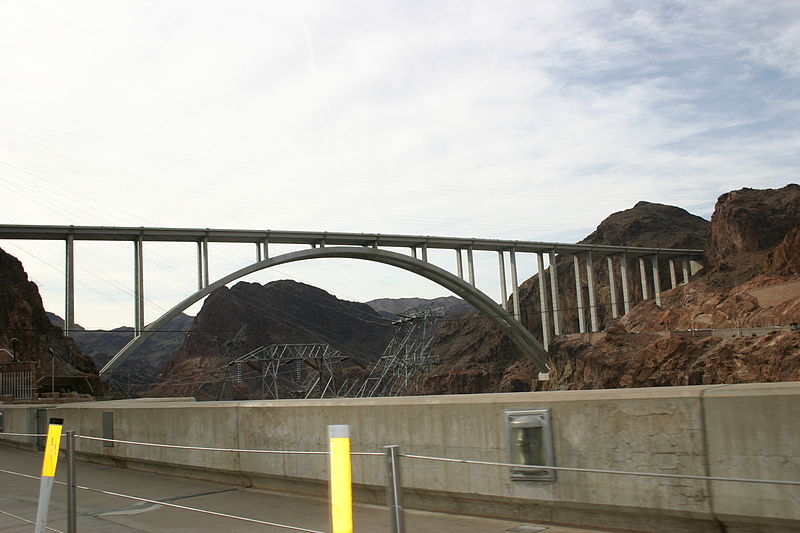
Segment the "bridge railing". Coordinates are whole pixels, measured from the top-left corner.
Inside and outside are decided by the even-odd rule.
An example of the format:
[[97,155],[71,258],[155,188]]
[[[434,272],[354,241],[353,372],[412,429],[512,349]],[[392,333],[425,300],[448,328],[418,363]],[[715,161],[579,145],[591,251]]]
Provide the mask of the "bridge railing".
[[[398,445],[387,445],[380,451],[348,451],[349,456],[380,457],[385,458],[386,500],[392,526],[391,533],[405,533],[405,507],[403,503],[403,488],[401,471],[412,469],[421,462],[434,462],[462,465],[466,467],[494,467],[519,472],[540,472],[546,470],[561,472],[573,472],[588,475],[600,474],[627,477],[641,477],[746,484],[759,484],[800,487],[800,480],[763,479],[759,478],[714,476],[691,473],[632,471],[583,467],[570,467],[538,464],[504,462],[402,453]],[[74,466],[75,459],[75,446],[68,441],[74,439],[124,445],[162,448],[213,453],[231,453],[285,455],[302,455],[329,458],[333,456],[333,448],[328,451],[248,449],[200,446],[134,441],[75,434],[74,430],[68,432],[66,461]],[[155,505],[273,527],[286,530],[310,533],[326,533],[319,530],[274,522],[172,503],[168,501],[142,497],[115,491],[79,485],[71,478],[66,482],[55,482],[71,489],[97,493]],[[0,468],[0,474],[38,480],[40,476]],[[13,433],[0,433],[0,437],[43,437],[43,434]],[[35,522],[0,509],[0,513],[30,523]],[[78,511],[74,508],[68,511],[74,514]],[[74,506],[77,499],[73,497],[71,501]],[[333,533],[346,530],[337,530],[334,526]],[[52,531],[59,531],[52,528],[47,528]]]

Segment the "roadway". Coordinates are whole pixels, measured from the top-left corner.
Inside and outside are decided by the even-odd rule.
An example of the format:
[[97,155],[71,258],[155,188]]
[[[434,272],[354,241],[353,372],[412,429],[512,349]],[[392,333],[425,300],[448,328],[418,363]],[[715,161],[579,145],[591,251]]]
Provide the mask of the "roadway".
[[[296,495],[265,491],[239,486],[138,471],[91,463],[78,462],[76,468],[78,485],[165,502],[319,531],[329,531],[327,501]],[[214,516],[82,490],[77,491],[77,528],[80,533],[109,532],[132,533],[154,532],[273,533],[292,531],[287,529]],[[31,475],[38,478],[31,479],[0,472],[0,533],[29,533],[36,516],[37,503],[42,454],[0,445],[0,469]],[[531,533],[603,533],[598,530],[590,530],[416,511],[406,511],[406,532],[411,533],[495,533],[508,532]],[[354,511],[356,533],[391,533],[389,513],[385,507],[372,505],[355,505]],[[62,485],[55,485],[47,523],[51,531],[67,532],[66,488]],[[60,460],[56,480],[65,481],[65,463]]]

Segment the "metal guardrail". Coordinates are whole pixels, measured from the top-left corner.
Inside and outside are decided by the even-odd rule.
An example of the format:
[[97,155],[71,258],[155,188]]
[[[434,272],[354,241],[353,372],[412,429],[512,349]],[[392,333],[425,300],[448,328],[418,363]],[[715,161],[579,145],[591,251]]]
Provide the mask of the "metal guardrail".
[[786,485],[800,486],[800,481],[760,479],[694,475],[690,474],[674,474],[643,472],[626,471],[571,467],[559,467],[548,465],[532,465],[474,460],[447,458],[409,454],[399,454],[400,457],[453,463],[507,467],[524,470],[550,470],[634,476],[679,479],[687,479],[711,481],[751,483]]
[[[2,514],[32,525],[35,525],[35,522],[33,521],[5,511],[0,510],[0,514]],[[51,527],[44,528],[49,531],[52,531],[56,533],[66,533],[62,531]]]
[[[88,491],[162,506],[201,513],[220,517],[286,529],[287,530],[304,532],[305,533],[326,533],[321,531],[245,517],[181,505],[163,501],[139,497],[107,490],[93,488],[80,485],[76,485],[75,488]],[[4,469],[0,469],[0,473],[31,479],[38,481],[40,478],[37,476],[16,472]],[[1,513],[26,522],[33,524],[36,523],[29,520],[4,511],[0,511]],[[54,483],[65,487],[69,482],[55,481]],[[58,530],[48,527],[48,530],[64,533]]]
[[[391,516],[391,521],[394,533],[404,533],[404,524],[402,498],[402,484],[400,476],[400,458],[413,460],[499,467],[505,468],[539,470],[543,469],[572,472],[677,479],[686,479],[706,481],[780,485],[785,486],[800,486],[800,481],[678,474],[654,472],[642,472],[589,468],[523,464],[421,455],[417,454],[400,453],[399,445],[384,446],[384,452],[348,452],[352,456],[382,456],[386,457],[387,481],[387,503]],[[74,462],[74,440],[70,446],[70,439],[82,439],[90,441],[111,442],[128,445],[213,452],[327,456],[331,453],[327,451],[272,450],[193,446],[112,439],[83,435],[77,435],[72,431],[68,431],[68,461]],[[227,518],[309,533],[325,533],[320,531],[206,510],[89,487],[74,485],[75,489],[90,491],[128,499]],[[9,436],[38,437],[42,435],[30,433],[8,433],[2,432],[0,437]],[[38,477],[2,469],[0,473],[25,477],[38,480]],[[55,482],[63,485],[73,483],[74,479],[67,482]],[[12,517],[10,513],[0,511]]]
[[[150,499],[123,493],[79,485],[75,484],[75,474],[74,470],[75,454],[74,439],[78,438],[94,441],[112,441],[116,443],[165,448],[197,450],[215,452],[258,453],[277,454],[330,455],[327,451],[264,450],[252,449],[241,449],[189,446],[108,439],[90,436],[76,435],[74,431],[66,431],[67,442],[68,482],[54,481],[57,485],[68,486],[68,533],[72,533],[77,530],[75,525],[76,505],[75,490],[82,490],[172,508],[199,513],[251,523],[306,533],[326,533],[323,531],[236,515],[187,506],[159,500]],[[37,480],[41,477],[4,469],[0,469],[0,473]],[[1,432],[0,437],[40,437],[42,434],[26,433],[13,433]],[[25,518],[0,510],[1,513],[31,524],[36,524]],[[60,533],[65,533],[49,527],[46,529]]]

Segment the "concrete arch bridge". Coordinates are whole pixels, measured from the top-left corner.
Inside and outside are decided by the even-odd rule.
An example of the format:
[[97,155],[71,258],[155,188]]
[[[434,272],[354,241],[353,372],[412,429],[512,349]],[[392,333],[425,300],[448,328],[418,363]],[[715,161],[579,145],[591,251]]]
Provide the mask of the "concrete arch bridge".
[[[37,240],[62,240],[65,244],[65,335],[74,330],[75,293],[74,288],[74,241],[131,241],[134,267],[134,338],[101,369],[101,375],[108,373],[121,363],[148,338],[179,314],[214,290],[249,274],[275,266],[312,259],[347,258],[378,262],[408,271],[441,285],[471,304],[497,325],[542,372],[547,372],[547,349],[553,336],[562,334],[559,299],[559,278],[555,266],[557,256],[572,256],[575,274],[579,331],[599,331],[597,294],[593,271],[597,262],[605,261],[608,269],[611,314],[614,319],[628,311],[632,302],[632,276],[628,271],[629,259],[638,260],[642,299],[652,298],[661,305],[660,269],[665,266],[669,269],[671,286],[687,282],[700,267],[703,250],[629,247],[530,241],[440,237],[436,236],[258,230],[80,226],[0,225],[0,239]],[[143,248],[146,241],[171,242],[195,242],[197,246],[197,290],[145,327],[144,320],[144,281]],[[524,256],[534,256],[540,281],[541,325],[542,343],[519,322],[521,317],[517,263]],[[254,263],[213,281],[209,280],[208,247],[210,242],[251,243],[255,248]],[[497,253],[500,301],[496,302],[475,285],[475,251]],[[444,269],[427,261],[430,249],[445,249],[454,251],[454,272]],[[309,248],[270,257],[270,244],[303,245]],[[583,290],[580,273],[584,267],[588,284]],[[406,254],[385,248],[410,250]],[[506,272],[510,273],[510,299]]]

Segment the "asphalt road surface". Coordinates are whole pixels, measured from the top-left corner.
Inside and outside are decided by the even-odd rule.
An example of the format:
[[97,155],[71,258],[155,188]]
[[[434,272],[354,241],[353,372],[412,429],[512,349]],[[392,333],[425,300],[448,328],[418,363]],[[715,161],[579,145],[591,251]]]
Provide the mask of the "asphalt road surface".
[[[296,531],[329,531],[328,504],[325,500],[120,468],[78,461],[76,468],[78,485],[159,501],[152,504],[85,490],[77,490],[77,528],[80,533],[108,532],[245,533],[249,532],[272,533]],[[34,479],[0,472],[0,533],[31,533],[36,517],[42,454],[0,445],[0,469],[30,475]],[[417,511],[406,511],[406,533],[500,533],[507,532],[530,533],[601,533],[596,531]],[[354,507],[355,533],[391,533],[390,515],[386,507],[358,504]],[[49,531],[67,532],[66,487],[56,484],[49,510]],[[164,503],[190,507],[291,526],[295,529],[260,524],[169,507]],[[55,481],[65,481],[66,465],[61,459]]]

